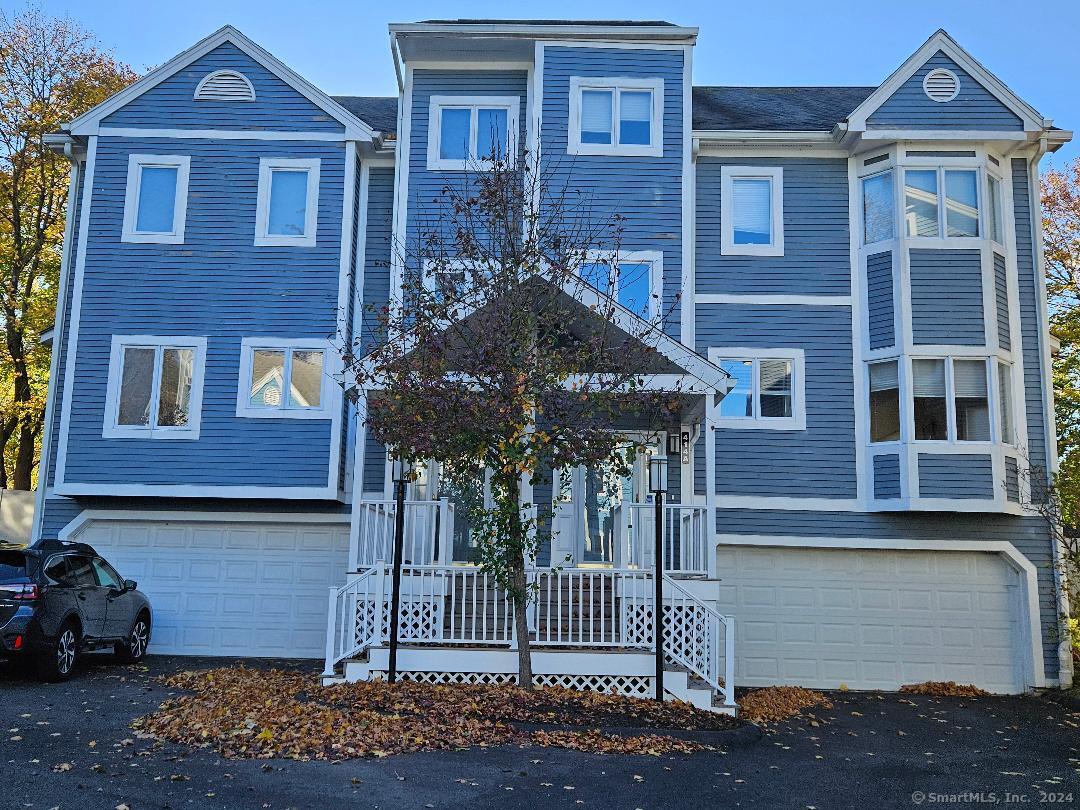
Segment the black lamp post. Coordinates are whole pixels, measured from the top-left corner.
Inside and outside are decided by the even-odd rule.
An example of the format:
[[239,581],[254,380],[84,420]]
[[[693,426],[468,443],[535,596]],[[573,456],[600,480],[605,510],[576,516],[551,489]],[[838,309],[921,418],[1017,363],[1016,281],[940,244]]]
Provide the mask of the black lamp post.
[[395,487],[395,496],[396,504],[391,603],[389,637],[389,650],[388,683],[395,683],[397,675],[398,630],[400,607],[400,592],[403,545],[405,501],[406,484],[409,478],[409,464],[401,458],[392,458],[392,475]]
[[652,456],[649,461],[649,488],[654,498],[655,520],[654,579],[655,588],[653,617],[654,621],[655,675],[655,700],[662,702],[664,698],[664,654],[663,650],[664,616],[663,589],[664,563],[663,532],[664,498],[668,483],[667,476],[667,457]]

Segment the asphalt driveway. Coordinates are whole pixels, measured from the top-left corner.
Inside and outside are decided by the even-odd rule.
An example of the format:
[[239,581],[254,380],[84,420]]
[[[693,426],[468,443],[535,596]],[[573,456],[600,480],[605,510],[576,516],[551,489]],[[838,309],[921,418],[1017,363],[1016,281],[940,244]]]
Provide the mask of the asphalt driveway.
[[[170,692],[153,679],[164,672],[229,664],[228,660],[149,656],[144,666],[122,667],[104,655],[87,657],[73,680],[64,685],[39,685],[0,662],[0,808],[204,808],[553,808],[728,808],[870,808],[985,805],[1080,806],[1080,713],[1039,697],[963,699],[864,693],[833,694],[834,709],[821,713],[821,721],[792,720],[723,752],[661,758],[618,755],[590,755],[550,748],[515,747],[421,754],[335,764],[278,760],[224,760],[210,752],[140,738],[128,727],[131,719],[154,710]],[[263,665],[315,667],[314,662],[258,662]]]

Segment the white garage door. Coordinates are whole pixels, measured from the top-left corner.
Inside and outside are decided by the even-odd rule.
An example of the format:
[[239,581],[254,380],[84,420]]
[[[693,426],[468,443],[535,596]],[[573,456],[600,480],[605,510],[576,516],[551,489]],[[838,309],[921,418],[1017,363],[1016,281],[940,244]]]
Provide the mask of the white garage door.
[[991,553],[741,547],[721,546],[718,550],[718,574],[721,579],[721,610],[736,617],[736,683],[740,686],[783,684],[822,688],[895,689],[902,684],[932,680],[955,680],[998,692],[1022,692],[1023,654],[1018,574],[999,555]]
[[142,522],[94,520],[73,539],[90,544],[117,568],[124,578],[134,579],[151,602],[155,617],[150,652],[167,654],[306,657],[318,658],[324,656],[329,586],[344,584],[348,553],[348,524],[285,524],[244,522]]

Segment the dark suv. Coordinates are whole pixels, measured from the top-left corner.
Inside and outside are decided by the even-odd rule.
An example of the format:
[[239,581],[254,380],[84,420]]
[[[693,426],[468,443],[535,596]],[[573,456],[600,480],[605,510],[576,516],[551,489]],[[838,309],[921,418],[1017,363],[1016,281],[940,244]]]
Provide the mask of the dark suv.
[[34,664],[41,678],[54,681],[67,679],[71,675],[77,655],[89,650],[112,647],[121,660],[132,663],[144,657],[150,638],[151,610],[146,596],[137,590],[137,582],[121,579],[114,569],[87,544],[44,541],[31,547],[0,546],[0,655]]

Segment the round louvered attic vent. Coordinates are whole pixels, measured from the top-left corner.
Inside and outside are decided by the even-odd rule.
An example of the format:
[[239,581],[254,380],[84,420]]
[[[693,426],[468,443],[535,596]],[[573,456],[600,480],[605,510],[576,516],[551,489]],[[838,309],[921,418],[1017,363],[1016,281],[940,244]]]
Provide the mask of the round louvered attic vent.
[[255,101],[255,91],[250,81],[241,73],[229,70],[221,70],[210,73],[199,82],[194,95],[194,100],[215,101]]
[[951,101],[956,97],[959,91],[959,78],[952,72],[945,69],[936,69],[929,72],[923,80],[923,88],[926,95],[935,102],[944,103]]

